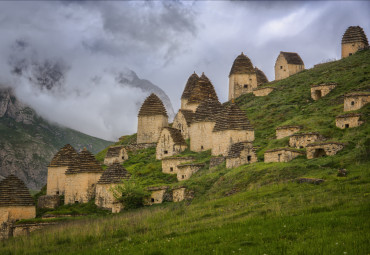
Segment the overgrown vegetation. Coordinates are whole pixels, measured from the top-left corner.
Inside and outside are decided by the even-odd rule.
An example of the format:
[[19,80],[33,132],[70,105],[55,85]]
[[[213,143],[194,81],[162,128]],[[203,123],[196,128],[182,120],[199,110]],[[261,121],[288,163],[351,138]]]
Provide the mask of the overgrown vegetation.
[[128,180],[123,180],[121,184],[114,187],[113,192],[114,197],[123,204],[125,209],[134,209],[142,207],[144,205],[143,203],[145,198],[151,194],[146,190],[144,188],[139,182],[139,181],[132,178]]
[[[321,65],[272,84],[278,89],[267,97],[241,96],[236,101],[245,111],[255,129],[260,162],[227,170],[224,164],[211,169],[203,168],[188,180],[178,184],[174,176],[161,173],[160,161],[155,160],[154,149],[143,150],[130,154],[130,159],[123,164],[143,186],[160,185],[183,185],[195,191],[195,198],[191,201],[164,204],[127,211],[117,215],[67,223],[30,236],[11,239],[0,243],[1,254],[190,254],[368,254],[370,247],[370,194],[369,190],[370,176],[369,165],[370,131],[368,122],[357,128],[341,130],[335,127],[335,116],[343,113],[343,94],[351,91],[369,89],[370,73],[370,51],[363,51],[345,59]],[[345,143],[346,147],[335,156],[307,160],[303,155],[287,163],[262,163],[264,150],[288,145],[288,139],[275,140],[275,127],[286,124],[304,125],[306,131],[318,131],[331,140]],[[310,99],[310,85],[329,81],[338,83],[338,87],[317,102]],[[210,152],[196,153],[185,151],[181,156],[194,156],[198,162],[208,163],[210,158]],[[300,177],[322,178],[326,181],[319,185],[296,183],[295,179]],[[347,168],[348,177],[337,177],[338,168]],[[370,105],[358,111],[368,115]]]

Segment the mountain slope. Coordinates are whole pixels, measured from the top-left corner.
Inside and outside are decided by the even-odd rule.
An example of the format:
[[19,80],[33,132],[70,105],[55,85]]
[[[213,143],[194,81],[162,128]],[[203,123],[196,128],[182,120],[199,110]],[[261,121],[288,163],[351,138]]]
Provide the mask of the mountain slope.
[[[369,239],[370,220],[369,172],[370,132],[368,118],[370,104],[357,111],[365,114],[365,123],[360,127],[342,130],[335,127],[335,116],[343,113],[343,95],[351,91],[368,90],[370,78],[370,51],[366,50],[344,59],[301,72],[286,79],[268,84],[276,87],[276,91],[265,97],[242,95],[235,102],[243,108],[255,129],[256,135],[255,145],[259,145],[258,152],[259,162],[227,170],[224,164],[208,170],[210,152],[194,153],[187,150],[181,155],[197,155],[197,161],[205,162],[206,166],[188,180],[178,183],[169,177],[163,177],[160,161],[155,160],[154,149],[143,150],[130,155],[130,159],[123,164],[144,185],[182,185],[194,191],[195,199],[178,203],[166,203],[123,213],[115,216],[76,222],[6,242],[0,249],[5,254],[38,254],[42,253],[55,254],[239,254],[367,254],[370,249]],[[284,124],[304,125],[304,131],[318,131],[331,140],[346,143],[345,148],[334,156],[311,159],[302,156],[286,163],[263,163],[263,152],[268,149],[288,145],[288,138],[275,140],[275,128]],[[310,99],[310,85],[329,81],[338,83],[338,87],[317,102]],[[303,177],[320,178],[325,180],[319,185],[297,183],[295,179]],[[347,169],[348,177],[337,177],[339,168]],[[98,154],[99,161],[104,158],[104,151]]]
[[30,189],[40,189],[46,182],[47,170],[47,166],[54,154],[63,146],[69,143],[79,151],[85,147],[95,153],[107,146],[110,142],[83,134],[77,131],[49,123],[37,115],[34,110],[19,102],[9,89],[0,89],[0,178],[3,178],[12,173],[16,175],[24,181]]

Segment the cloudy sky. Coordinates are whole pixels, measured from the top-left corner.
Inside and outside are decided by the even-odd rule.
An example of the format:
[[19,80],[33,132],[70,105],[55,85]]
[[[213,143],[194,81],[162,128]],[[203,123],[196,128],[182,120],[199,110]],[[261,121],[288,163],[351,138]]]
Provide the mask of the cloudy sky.
[[[280,51],[298,51],[308,69],[317,63],[330,59],[339,59],[341,36],[349,25],[360,25],[369,36],[370,30],[370,2],[366,1],[317,1],[309,2],[293,1],[273,2],[234,1],[164,2],[140,1],[82,2],[70,1],[0,1],[0,84],[13,87],[20,99],[35,108],[41,115],[50,120],[98,137],[113,140],[122,135],[136,132],[137,115],[135,102],[145,97],[140,90],[119,87],[113,76],[119,72],[134,70],[140,78],[149,80],[160,87],[168,94],[176,111],[180,105],[180,97],[187,79],[192,72],[204,73],[212,80],[221,101],[226,101],[228,89],[228,74],[234,59],[243,51],[249,57],[253,64],[265,72],[270,81],[274,79],[274,63]],[[59,67],[65,74],[60,80],[60,85],[50,90],[34,86],[26,76],[14,76],[14,63],[25,65],[30,62],[45,63],[45,59]]]

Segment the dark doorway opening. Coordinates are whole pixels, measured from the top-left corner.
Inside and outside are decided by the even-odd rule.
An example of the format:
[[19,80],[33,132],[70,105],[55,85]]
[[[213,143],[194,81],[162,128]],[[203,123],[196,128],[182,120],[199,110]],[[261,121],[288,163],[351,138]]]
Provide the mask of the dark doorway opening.
[[349,124],[345,124],[345,128],[349,128]]
[[320,148],[319,149],[315,149],[314,156],[314,158],[317,158],[326,156],[326,153],[324,149]]
[[251,155],[247,156],[247,161],[250,162],[251,160],[251,156],[249,156]]
[[322,97],[322,93],[321,90],[316,90],[315,93],[316,99],[320,99]]

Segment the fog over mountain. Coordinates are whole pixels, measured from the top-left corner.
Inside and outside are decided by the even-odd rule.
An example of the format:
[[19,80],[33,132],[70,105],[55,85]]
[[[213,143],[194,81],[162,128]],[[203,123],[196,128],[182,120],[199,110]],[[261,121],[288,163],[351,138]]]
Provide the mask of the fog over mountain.
[[192,72],[205,73],[212,81],[221,100],[225,101],[227,97],[228,75],[233,61],[242,51],[251,59],[253,64],[265,72],[270,80],[274,79],[274,63],[280,51],[298,52],[308,68],[319,62],[340,57],[340,39],[346,28],[351,25],[361,25],[368,36],[370,32],[369,12],[370,3],[361,1],[297,2],[207,1],[194,2],[146,1],[90,1],[34,1],[30,2],[2,1],[0,5],[0,85],[12,87],[18,99],[34,108],[39,114],[49,120],[101,138],[113,140],[122,135],[136,132],[138,109],[149,92],[156,92],[164,100],[169,113],[173,116],[170,98],[176,111],[180,105],[180,97],[187,79]]

